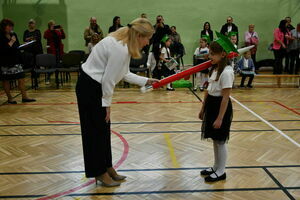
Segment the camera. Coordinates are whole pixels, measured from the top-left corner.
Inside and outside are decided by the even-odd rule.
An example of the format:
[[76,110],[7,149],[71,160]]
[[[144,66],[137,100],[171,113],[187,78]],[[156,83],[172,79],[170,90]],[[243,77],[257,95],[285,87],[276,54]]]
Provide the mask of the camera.
[[60,29],[61,27],[61,25],[56,25],[52,27],[55,29]]

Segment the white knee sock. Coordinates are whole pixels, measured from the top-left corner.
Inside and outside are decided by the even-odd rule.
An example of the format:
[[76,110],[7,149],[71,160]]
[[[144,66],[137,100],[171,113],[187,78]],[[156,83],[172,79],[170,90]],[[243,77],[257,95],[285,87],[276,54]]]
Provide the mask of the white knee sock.
[[[217,154],[217,157],[215,156],[216,171],[215,171],[218,176],[220,176],[224,174],[225,172],[226,163],[227,159],[227,146],[225,142],[214,141],[214,149]],[[216,175],[214,174],[212,174],[211,177],[216,178]]]
[[[218,157],[217,146],[217,142],[214,141],[213,143],[214,155],[214,164],[212,168],[213,168],[213,171],[216,171],[217,170],[218,162]],[[210,167],[205,170],[210,172],[211,171],[212,171],[211,167]]]

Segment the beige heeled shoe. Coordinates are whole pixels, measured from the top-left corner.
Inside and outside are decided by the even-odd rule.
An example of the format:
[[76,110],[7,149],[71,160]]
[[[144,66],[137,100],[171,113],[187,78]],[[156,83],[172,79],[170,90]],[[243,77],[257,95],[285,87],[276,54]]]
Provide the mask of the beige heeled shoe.
[[121,181],[126,179],[127,177],[128,176],[120,175],[115,175],[117,176],[113,176],[112,179],[115,181]]
[[122,185],[120,183],[113,181],[110,183],[105,183],[102,178],[98,177],[95,178],[96,184],[97,187],[98,183],[99,182],[100,182],[102,186],[107,187],[116,187]]

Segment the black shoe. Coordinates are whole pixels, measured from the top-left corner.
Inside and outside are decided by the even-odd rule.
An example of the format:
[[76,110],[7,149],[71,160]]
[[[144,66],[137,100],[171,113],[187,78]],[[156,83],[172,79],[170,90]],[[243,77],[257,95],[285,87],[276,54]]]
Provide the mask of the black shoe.
[[173,88],[168,88],[165,90],[170,91],[175,91],[175,89]]
[[22,99],[23,104],[24,103],[31,102],[35,102],[37,100],[33,99]]
[[219,176],[214,172],[213,174],[217,175],[216,176],[216,178],[214,178],[210,176],[205,177],[205,182],[214,182],[222,180],[225,180],[226,178],[226,173],[222,174],[224,175]]
[[251,85],[247,85],[248,88],[253,88],[253,86]]
[[17,104],[17,102],[15,101],[7,101],[8,104]]
[[206,175],[210,175],[214,173],[214,172],[213,168],[210,169],[213,171],[210,171],[206,170],[206,169],[201,171],[200,174],[201,175],[205,176]]
[[239,88],[245,88],[245,86],[244,85],[240,85]]

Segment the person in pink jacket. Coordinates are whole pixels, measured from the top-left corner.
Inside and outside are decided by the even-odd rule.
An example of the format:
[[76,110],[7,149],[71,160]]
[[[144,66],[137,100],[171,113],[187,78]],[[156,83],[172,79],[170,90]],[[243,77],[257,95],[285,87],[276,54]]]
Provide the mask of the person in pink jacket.
[[273,74],[282,74],[283,69],[283,65],[282,63],[284,56],[285,58],[286,50],[287,46],[291,37],[290,33],[287,28],[287,21],[285,20],[281,20],[279,26],[279,27],[274,30],[274,39],[272,48],[274,53],[275,60],[275,64],[273,72]]

